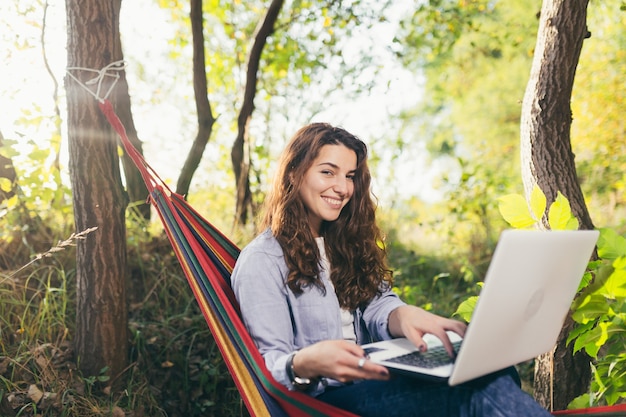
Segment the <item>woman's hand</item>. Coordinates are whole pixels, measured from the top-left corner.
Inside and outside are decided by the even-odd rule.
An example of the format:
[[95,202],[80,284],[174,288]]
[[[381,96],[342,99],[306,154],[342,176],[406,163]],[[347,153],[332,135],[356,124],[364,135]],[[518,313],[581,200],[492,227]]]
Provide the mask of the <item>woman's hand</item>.
[[426,311],[415,306],[404,305],[393,310],[389,316],[389,322],[388,327],[392,336],[397,337],[405,337],[411,341],[420,351],[424,351],[428,348],[422,338],[427,333],[432,334],[440,339],[449,355],[454,358],[455,353],[446,331],[452,331],[463,337],[466,329],[466,324],[457,320],[442,317]]
[[297,352],[293,359],[294,374],[304,378],[327,377],[343,382],[347,382],[359,379],[370,379],[385,380],[389,379],[389,372],[385,367],[367,360],[364,350],[358,345],[344,340],[328,340],[311,345]]

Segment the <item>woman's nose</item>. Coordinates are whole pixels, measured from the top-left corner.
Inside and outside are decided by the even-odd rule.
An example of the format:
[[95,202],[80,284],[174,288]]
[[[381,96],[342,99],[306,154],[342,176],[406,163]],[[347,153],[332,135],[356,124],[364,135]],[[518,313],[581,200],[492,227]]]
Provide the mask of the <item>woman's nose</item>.
[[348,191],[348,179],[343,177],[337,177],[333,188],[335,192],[342,194],[346,194]]

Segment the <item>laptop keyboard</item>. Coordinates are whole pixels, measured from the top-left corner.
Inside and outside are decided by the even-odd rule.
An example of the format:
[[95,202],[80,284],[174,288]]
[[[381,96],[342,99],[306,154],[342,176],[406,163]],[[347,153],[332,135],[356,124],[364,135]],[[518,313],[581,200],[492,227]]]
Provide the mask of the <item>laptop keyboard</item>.
[[[434,368],[452,363],[454,362],[454,359],[450,357],[443,346],[443,345],[431,348],[426,352],[422,353],[418,351],[392,358],[386,360],[389,362],[399,363],[401,364],[426,368]],[[453,343],[454,350],[457,351],[462,341],[460,341]]]

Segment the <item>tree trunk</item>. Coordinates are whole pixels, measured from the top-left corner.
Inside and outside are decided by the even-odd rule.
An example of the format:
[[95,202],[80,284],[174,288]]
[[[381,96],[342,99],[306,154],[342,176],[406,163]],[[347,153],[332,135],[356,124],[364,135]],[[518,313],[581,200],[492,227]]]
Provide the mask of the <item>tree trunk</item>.
[[182,169],[177,183],[176,192],[184,196],[188,194],[192,177],[198,167],[207,144],[210,138],[215,121],[208,96],[208,88],[206,71],[204,37],[203,31],[204,25],[202,0],[191,0],[190,9],[190,18],[192,30],[193,54],[193,82],[198,124],[198,132]]
[[[73,197],[75,227],[78,232],[97,225],[98,230],[77,243],[77,309],[75,346],[79,368],[85,376],[100,375],[107,366],[106,375],[116,379],[127,366],[127,311],[125,291],[126,261],[125,210],[127,203],[122,186],[117,149],[117,137],[99,110],[96,100],[72,79],[66,76],[68,112],[69,166]],[[66,0],[68,67],[99,69],[122,58],[119,48],[119,16],[121,0]],[[84,82],[94,77],[94,73],[85,71],[74,71],[73,75]],[[105,76],[102,91],[108,91],[113,78]]]
[[238,132],[231,151],[231,156],[237,189],[236,213],[235,222],[242,224],[246,224],[248,211],[251,201],[251,196],[249,176],[249,154],[247,150],[249,121],[254,110],[254,100],[256,93],[261,54],[269,36],[274,32],[274,25],[285,0],[272,0],[265,16],[255,33],[254,42],[249,56],[248,63],[243,103],[238,116]]
[[[573,213],[578,220],[581,229],[590,229],[594,227],[587,209],[577,176],[570,140],[570,132],[572,117],[570,103],[575,73],[584,38],[588,36],[586,25],[586,12],[588,0],[544,0],[541,12],[537,41],[530,77],[523,101],[521,121],[521,144],[522,174],[527,197],[536,183],[547,197],[548,205],[555,200],[558,190],[569,200]],[[572,346],[567,347],[565,341],[573,323],[568,316],[554,351],[541,357],[536,361],[535,378],[535,397],[545,407],[551,410],[565,409],[570,401],[587,391],[590,378],[590,358],[584,353],[572,354]],[[548,226],[544,215],[544,227]]]

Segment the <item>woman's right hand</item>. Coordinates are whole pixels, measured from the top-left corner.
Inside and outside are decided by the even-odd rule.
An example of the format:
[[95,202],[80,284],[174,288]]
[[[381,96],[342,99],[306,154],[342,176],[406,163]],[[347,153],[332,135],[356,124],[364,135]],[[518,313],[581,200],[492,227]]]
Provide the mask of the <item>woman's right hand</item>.
[[389,371],[383,366],[367,360],[364,350],[358,345],[344,340],[328,340],[311,345],[298,351],[293,359],[293,368],[296,375],[303,378],[327,377],[344,383],[360,379],[368,379],[385,380],[389,379]]

